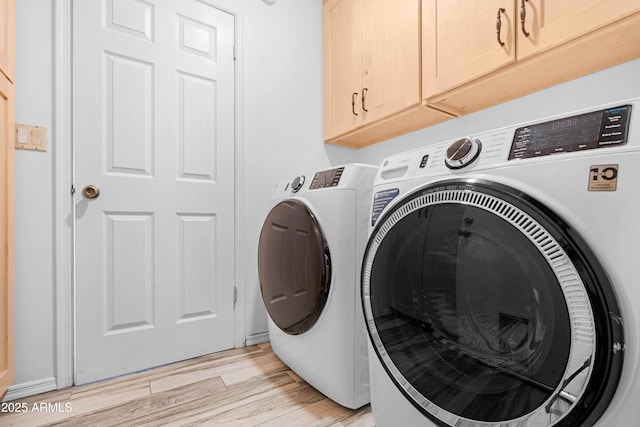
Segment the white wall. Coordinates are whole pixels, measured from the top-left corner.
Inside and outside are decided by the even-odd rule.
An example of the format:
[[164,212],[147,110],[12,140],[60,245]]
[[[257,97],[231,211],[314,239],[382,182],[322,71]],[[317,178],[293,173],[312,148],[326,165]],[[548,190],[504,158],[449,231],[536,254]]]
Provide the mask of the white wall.
[[37,383],[34,387],[43,386],[50,389],[54,384],[54,327],[53,269],[53,193],[52,156],[56,142],[51,140],[53,116],[52,109],[52,50],[51,33],[52,27],[51,2],[39,0],[16,0],[16,122],[47,127],[49,146],[48,152],[16,151],[16,384]]

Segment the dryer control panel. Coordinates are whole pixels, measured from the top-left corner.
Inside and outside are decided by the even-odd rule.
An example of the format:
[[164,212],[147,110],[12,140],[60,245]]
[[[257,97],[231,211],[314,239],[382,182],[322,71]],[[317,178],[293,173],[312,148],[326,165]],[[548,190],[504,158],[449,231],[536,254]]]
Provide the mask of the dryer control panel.
[[623,105],[622,106],[601,110],[517,128],[514,135],[509,156],[509,160],[543,156],[559,153],[595,149],[608,146],[625,144],[627,141],[632,105]]
[[321,188],[334,187],[338,185],[344,171],[344,167],[339,167],[339,168],[318,172],[314,176],[309,188],[310,190],[315,189]]

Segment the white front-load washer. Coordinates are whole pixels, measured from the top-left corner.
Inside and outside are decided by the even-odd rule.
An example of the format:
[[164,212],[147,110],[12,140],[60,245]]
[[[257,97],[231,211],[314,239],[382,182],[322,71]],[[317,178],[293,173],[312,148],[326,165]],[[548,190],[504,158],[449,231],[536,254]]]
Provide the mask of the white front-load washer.
[[272,202],[273,207],[266,218],[260,236],[258,251],[258,271],[262,297],[269,316],[268,325],[271,346],[276,355],[303,379],[331,399],[346,407],[355,409],[369,403],[368,355],[359,284],[361,261],[367,236],[372,184],[377,168],[359,164],[350,164],[299,176],[277,185]]
[[640,426],[640,226],[640,98],[442,142],[387,158],[380,167],[374,185],[369,239],[363,259],[362,278],[363,308],[370,341],[371,404],[376,427],[429,426],[486,427],[584,426],[617,427]]

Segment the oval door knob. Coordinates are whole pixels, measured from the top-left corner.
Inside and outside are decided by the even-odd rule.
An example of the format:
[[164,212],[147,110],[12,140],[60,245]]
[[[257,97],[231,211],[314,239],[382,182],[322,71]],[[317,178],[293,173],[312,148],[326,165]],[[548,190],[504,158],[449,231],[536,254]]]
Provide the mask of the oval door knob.
[[89,199],[93,199],[97,198],[100,194],[100,190],[94,185],[88,185],[83,188],[82,193],[85,198]]

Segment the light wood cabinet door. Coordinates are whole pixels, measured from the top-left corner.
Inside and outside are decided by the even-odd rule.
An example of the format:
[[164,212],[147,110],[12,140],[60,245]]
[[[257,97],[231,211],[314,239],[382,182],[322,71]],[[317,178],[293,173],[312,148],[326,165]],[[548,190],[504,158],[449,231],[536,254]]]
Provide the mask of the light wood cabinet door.
[[14,135],[15,122],[14,115],[14,85],[0,72],[0,400],[14,380],[15,367],[14,360],[14,249],[15,244],[14,225]]
[[[478,78],[515,61],[516,55],[515,45],[517,36],[514,31],[516,20],[514,0],[423,0],[422,45],[423,67],[423,96],[427,98]],[[500,34],[497,33],[498,18],[500,22]]]
[[[518,17],[517,26],[517,56],[519,60],[557,46],[613,23],[636,12],[640,11],[640,0],[621,0],[613,2],[598,0],[517,0]],[[524,24],[520,20],[522,11],[524,11]],[[628,40],[627,43],[639,43],[639,40]],[[523,33],[528,33],[528,37]]]
[[369,0],[364,3],[364,32],[363,73],[361,95],[361,105],[366,122],[373,122],[411,107],[420,104],[421,55],[420,42],[420,0]]
[[421,100],[420,81],[421,76],[420,43],[420,0],[325,0],[323,16],[324,24],[325,141],[420,104]]
[[325,0],[323,11],[324,74],[325,94],[324,114],[325,120],[325,139],[342,134],[360,125],[363,119],[360,109],[360,94],[362,87],[362,15],[361,0]]
[[[578,77],[596,68],[621,62],[634,56],[627,53],[633,50],[627,47],[610,46],[612,41],[597,40],[597,45],[588,40],[596,32],[612,27],[640,10],[640,2],[636,0],[622,0],[618,2],[606,2],[594,0],[423,0],[423,21],[422,25],[423,53],[423,97],[443,108],[460,87],[462,91],[471,84],[473,91],[503,101],[528,91],[509,89],[508,93],[484,92],[475,87],[482,78],[490,78],[499,69],[521,67],[523,62],[553,49],[556,53],[547,57],[549,66],[534,70],[537,75],[522,76],[525,66],[518,73],[534,87],[540,88],[566,80],[566,76]],[[465,105],[477,104],[473,102],[453,102],[449,105],[454,112],[461,113]],[[633,37],[619,38],[625,31],[617,31],[618,44],[638,44]],[[585,59],[585,49],[589,49],[589,45],[593,46],[591,63]],[[503,80],[505,84],[520,81],[510,77]],[[583,49],[578,55],[571,50],[576,48]],[[611,50],[604,54],[596,49]],[[565,63],[557,58],[567,57]],[[602,36],[608,36],[607,31],[602,31]]]
[[0,70],[11,82],[15,82],[15,0],[0,0]]

